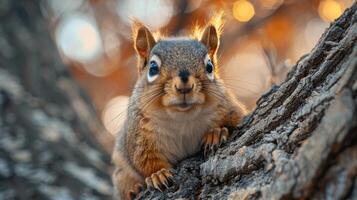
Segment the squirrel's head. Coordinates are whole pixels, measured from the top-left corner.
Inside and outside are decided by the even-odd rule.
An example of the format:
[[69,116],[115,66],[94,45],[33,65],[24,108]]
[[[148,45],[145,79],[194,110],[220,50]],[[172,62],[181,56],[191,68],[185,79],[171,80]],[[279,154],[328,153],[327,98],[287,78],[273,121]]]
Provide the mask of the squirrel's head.
[[216,53],[219,46],[219,28],[212,24],[208,24],[202,31],[200,37],[196,38],[164,38],[156,39],[150,31],[144,25],[139,25],[134,31],[134,46],[139,58],[138,67],[139,75],[139,79],[136,87],[143,95],[141,99],[143,105],[155,105],[173,112],[188,112],[207,105],[219,97],[218,93],[220,80],[217,67]]

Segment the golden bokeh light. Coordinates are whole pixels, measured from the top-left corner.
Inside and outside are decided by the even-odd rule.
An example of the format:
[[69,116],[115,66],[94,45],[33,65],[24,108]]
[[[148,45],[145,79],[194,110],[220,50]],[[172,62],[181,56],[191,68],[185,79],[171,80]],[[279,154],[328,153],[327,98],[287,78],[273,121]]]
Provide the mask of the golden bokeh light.
[[125,96],[117,96],[109,101],[106,105],[102,113],[102,119],[104,126],[107,130],[109,132],[114,135],[116,135],[123,125],[126,118],[127,110],[129,99],[129,97]]
[[240,48],[240,52],[229,58],[228,62],[222,66],[221,77],[225,83],[227,87],[231,89],[241,102],[249,109],[254,107],[257,98],[266,90],[270,87],[270,82],[271,76],[265,60],[263,55],[263,51],[262,47],[259,42],[253,42]]
[[123,0],[118,6],[117,10],[119,15],[127,24],[131,24],[133,18],[137,19],[143,23],[147,26],[152,30],[157,30],[167,24],[175,13],[175,6],[173,1],[159,0]]
[[329,22],[334,20],[339,17],[342,13],[343,9],[341,3],[334,0],[324,0],[320,2],[318,10],[320,17],[324,20]]
[[241,22],[248,22],[255,14],[255,10],[253,4],[246,0],[237,0],[233,5],[233,14],[234,18]]
[[103,48],[101,38],[96,22],[94,18],[87,14],[79,13],[73,13],[66,16],[59,24],[56,28],[56,41],[60,49],[66,57],[76,61],[84,63],[88,63],[92,62],[102,55]]

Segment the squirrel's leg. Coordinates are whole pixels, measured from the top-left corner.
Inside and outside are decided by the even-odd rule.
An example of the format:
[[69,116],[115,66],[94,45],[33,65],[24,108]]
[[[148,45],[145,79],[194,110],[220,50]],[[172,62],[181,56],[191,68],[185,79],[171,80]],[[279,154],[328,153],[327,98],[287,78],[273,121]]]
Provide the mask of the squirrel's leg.
[[172,180],[173,174],[168,170],[172,168],[172,166],[162,154],[158,150],[156,147],[154,134],[150,131],[142,130],[141,135],[142,137],[137,141],[137,145],[134,149],[136,150],[133,153],[133,163],[136,169],[145,177],[145,181],[147,185],[147,187],[156,189],[162,191],[162,189],[167,188],[173,183],[173,178]]
[[144,189],[143,182],[134,175],[126,168],[121,168],[117,167],[114,172],[112,177],[114,185],[114,199],[123,200],[130,200],[135,199],[136,195],[141,191]]
[[134,199],[139,192],[144,188],[143,186],[145,183],[143,179],[132,167],[129,163],[127,159],[123,155],[121,151],[115,150],[113,154],[112,160],[115,165],[115,169],[112,176],[112,180],[114,185],[114,199],[126,200],[129,199]]

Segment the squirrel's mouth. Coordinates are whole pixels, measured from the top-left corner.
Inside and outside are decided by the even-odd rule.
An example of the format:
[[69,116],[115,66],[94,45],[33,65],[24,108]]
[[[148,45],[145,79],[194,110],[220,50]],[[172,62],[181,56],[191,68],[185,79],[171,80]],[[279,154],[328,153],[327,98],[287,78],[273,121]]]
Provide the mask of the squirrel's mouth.
[[187,112],[192,110],[196,110],[197,106],[199,106],[205,102],[205,100],[204,96],[196,95],[195,96],[187,98],[183,98],[179,96],[164,96],[162,102],[164,106],[173,111],[180,112]]
[[181,102],[183,103],[180,103],[173,105],[176,109],[177,110],[181,112],[187,111],[192,108],[195,104],[186,102]]

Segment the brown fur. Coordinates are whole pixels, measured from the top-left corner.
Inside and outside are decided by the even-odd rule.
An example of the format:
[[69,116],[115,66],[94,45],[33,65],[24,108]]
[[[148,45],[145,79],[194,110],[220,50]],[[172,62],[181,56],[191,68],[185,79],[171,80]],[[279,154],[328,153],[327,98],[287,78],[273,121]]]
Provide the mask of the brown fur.
[[[142,186],[146,185],[160,190],[168,185],[172,175],[169,170],[181,160],[197,152],[203,146],[205,154],[215,149],[223,142],[227,140],[228,132],[227,126],[235,126],[246,113],[245,109],[225,86],[219,75],[216,54],[219,43],[219,30],[213,25],[207,26],[203,31],[202,38],[170,38],[155,40],[150,31],[142,25],[138,25],[134,34],[135,47],[139,57],[138,67],[140,75],[130,98],[126,122],[118,136],[112,159],[116,167],[113,177],[113,181],[116,189],[116,198],[131,199],[138,193]],[[149,60],[155,58],[161,63],[159,75],[153,82],[148,81]],[[205,67],[205,58],[208,54],[214,64],[214,79],[209,79]],[[189,74],[186,84],[178,75],[183,69]],[[182,88],[193,88],[188,94],[182,94],[177,91]],[[180,106],[182,102],[186,102],[190,106]]]

